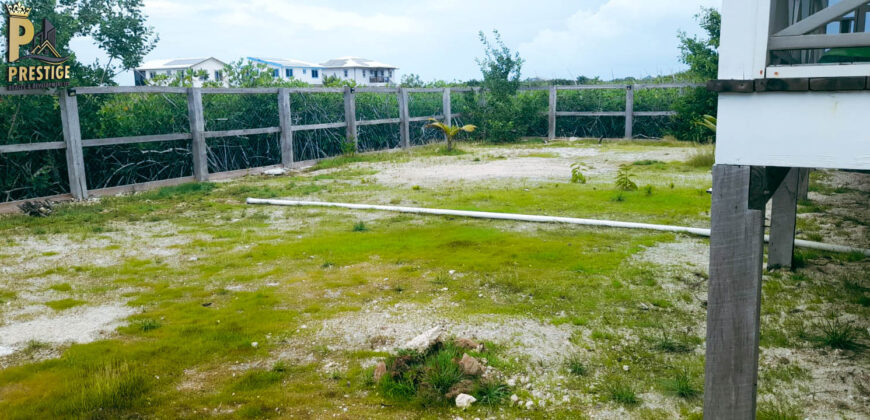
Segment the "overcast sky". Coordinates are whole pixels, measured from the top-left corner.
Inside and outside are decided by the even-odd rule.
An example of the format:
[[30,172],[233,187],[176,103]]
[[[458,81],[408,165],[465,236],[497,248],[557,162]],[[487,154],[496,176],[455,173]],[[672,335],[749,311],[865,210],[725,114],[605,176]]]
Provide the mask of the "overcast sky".
[[[720,7],[721,0],[445,0],[322,0],[318,2],[289,0],[145,0],[145,12],[160,37],[157,47],[146,59],[212,56],[227,61],[249,56],[269,56],[298,59],[317,63],[341,56],[358,56],[398,65],[400,74],[417,73],[425,80],[465,80],[479,77],[479,71],[474,59],[484,53],[476,35],[481,30],[499,29],[508,47],[518,51],[526,61],[523,77],[574,78],[580,75],[605,78],[667,74],[684,69],[678,60],[677,31],[699,32],[693,16],[704,6]],[[71,45],[82,61],[91,62],[98,54],[86,39],[78,39]],[[117,80],[123,84],[132,84],[132,76],[126,74]]]

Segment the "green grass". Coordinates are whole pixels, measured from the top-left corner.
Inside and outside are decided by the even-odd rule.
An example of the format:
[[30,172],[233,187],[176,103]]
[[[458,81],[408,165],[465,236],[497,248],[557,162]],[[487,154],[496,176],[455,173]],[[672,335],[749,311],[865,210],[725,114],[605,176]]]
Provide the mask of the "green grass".
[[671,394],[684,399],[693,399],[699,397],[702,392],[700,382],[702,381],[690,374],[688,370],[684,369],[673,372],[671,377],[668,378],[663,381],[663,386],[666,391]]
[[588,372],[588,369],[582,357],[582,356],[575,354],[568,358],[566,362],[566,368],[570,374],[579,377],[585,376]]
[[699,149],[691,155],[691,156],[686,162],[686,164],[692,167],[699,168],[711,169],[715,162],[715,152],[711,149]]
[[862,348],[859,342],[860,337],[864,335],[862,330],[857,327],[851,322],[843,321],[837,318],[822,321],[816,324],[815,328],[817,332],[814,340],[820,345],[835,349],[848,350],[858,350]]
[[56,284],[49,287],[49,289],[60,292],[68,292],[72,290],[72,286],[68,283],[62,283],[60,284]]
[[72,308],[78,306],[86,304],[88,302],[74,299],[68,298],[64,299],[51,301],[46,302],[45,305],[57,311],[61,311]]
[[639,405],[641,401],[637,394],[636,390],[629,380],[621,377],[608,377],[602,385],[605,399],[622,405],[631,407]]

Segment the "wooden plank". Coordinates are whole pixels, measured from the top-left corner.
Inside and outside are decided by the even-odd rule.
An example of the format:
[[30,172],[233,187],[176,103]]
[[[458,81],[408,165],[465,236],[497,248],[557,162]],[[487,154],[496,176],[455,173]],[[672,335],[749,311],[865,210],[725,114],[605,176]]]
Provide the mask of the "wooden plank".
[[548,140],[552,141],[556,138],[557,110],[557,91],[556,86],[549,86],[548,123]]
[[299,131],[305,131],[327,129],[346,128],[347,124],[346,122],[340,122],[336,123],[326,123],[318,124],[300,125],[296,125],[292,126],[292,131],[296,132]]
[[408,91],[404,88],[400,88],[397,96],[400,115],[400,143],[403,149],[407,149],[410,147],[409,100]]
[[854,77],[867,76],[870,72],[870,63],[863,63],[841,64],[834,64],[797,65],[789,66],[768,66],[765,73],[774,77],[783,78],[806,77]]
[[636,117],[655,117],[670,116],[674,116],[678,114],[676,111],[636,111],[632,114]]
[[771,51],[782,50],[811,49],[842,48],[863,47],[870,46],[870,33],[850,33],[846,34],[822,35],[772,36],[769,41],[768,47]]
[[775,37],[803,35],[814,31],[825,25],[866,4],[867,0],[842,0],[840,2],[827,7],[817,12],[805,19],[801,20],[790,26],[776,33]]
[[205,138],[230,137],[235,137],[257,135],[268,134],[281,133],[281,127],[264,127],[266,128],[245,129],[218,131],[208,131],[202,133]]
[[66,155],[70,188],[70,192],[76,200],[86,200],[88,196],[87,182],[84,161],[77,98],[77,96],[70,96],[66,90],[61,90],[59,101],[64,138],[66,145]]
[[54,88],[50,89],[37,89],[15,90],[10,90],[5,87],[0,87],[0,96],[18,96],[41,95],[57,95],[57,89]]
[[809,78],[791,78],[785,79],[767,78],[765,79],[759,79],[754,81],[754,90],[758,92],[773,91],[807,91],[809,88]]
[[275,169],[284,169],[293,167],[292,162],[290,166],[284,166],[283,164],[266,166],[253,168],[249,168],[231,171],[221,172],[210,174],[210,179],[214,181],[228,180],[251,175],[259,175],[268,170]]
[[[451,92],[451,88],[445,88],[442,95],[442,113],[445,125],[452,126]],[[445,140],[446,142],[446,135]]]
[[367,120],[361,120],[356,122],[357,126],[364,126],[384,124],[393,124],[402,122],[400,118],[387,118],[389,119]]
[[46,150],[66,149],[66,142],[43,142],[41,143],[30,143],[6,145],[0,145],[0,154],[11,153],[26,152]]
[[279,90],[278,88],[201,88],[201,93],[204,94],[277,94]]
[[14,201],[4,202],[0,203],[0,214],[11,214],[20,213],[19,205],[31,201],[38,200],[42,201],[61,202],[70,201],[74,200],[71,194],[60,194],[56,195]]
[[548,86],[532,86],[530,87],[522,87],[518,88],[519,93],[520,92],[524,92],[543,91],[547,91],[551,88]]
[[864,90],[868,88],[868,77],[838,77],[836,78],[813,78],[809,79],[809,90],[814,91],[845,91]]
[[556,112],[556,116],[561,117],[625,117],[625,111],[606,111],[584,112],[564,111]]
[[326,88],[320,87],[318,88],[289,88],[290,93],[320,94],[329,93],[343,93],[345,89],[341,88]]
[[356,152],[359,151],[358,132],[356,124],[356,105],[354,89],[348,86],[344,87],[344,113],[346,125],[346,141],[353,141]]
[[706,86],[706,84],[692,83],[663,83],[661,84],[638,84],[634,85],[634,90],[655,89],[662,89],[685,88],[701,88]]
[[195,180],[202,182],[208,180],[207,145],[205,139],[205,127],[202,102],[202,94],[200,88],[188,88],[188,107],[190,126],[190,130],[192,138],[192,155]]
[[187,88],[177,87],[143,86],[103,86],[101,87],[76,87],[75,90],[77,94],[132,94],[137,93],[160,94],[187,94]]
[[168,186],[174,186],[197,181],[192,175],[188,177],[174,178],[170,179],[133,184],[99,189],[91,191],[92,195],[97,196],[112,196],[120,194],[142,192]]
[[707,88],[709,91],[723,93],[753,93],[755,88],[754,80],[710,80],[707,84]]
[[634,100],[634,91],[633,86],[629,85],[625,87],[626,95],[625,125],[625,138],[629,139],[633,138],[633,134]]
[[357,87],[356,90],[357,93],[377,93],[390,94],[394,94],[398,92],[398,88],[380,87]]
[[439,88],[405,88],[406,91],[410,93],[441,93],[443,89]]
[[796,222],[797,201],[800,173],[800,168],[791,168],[772,198],[772,204],[770,230],[770,237],[768,249],[768,269],[785,268],[793,267],[794,246]]
[[280,140],[282,164],[285,168],[289,168],[292,164],[294,160],[293,140],[292,119],[292,110],[289,90],[285,88],[281,88],[278,94],[278,104],[280,127]]
[[97,139],[82,140],[83,147],[91,147],[115,145],[143,143],[160,142],[170,141],[189,140],[193,138],[190,133],[174,133],[174,134],[139,136],[124,137]]
[[759,331],[764,234],[764,210],[749,210],[750,188],[750,166],[716,165],[713,170],[712,227],[711,237],[705,372],[704,413],[706,419],[755,419],[756,403]]
[[432,119],[438,120],[442,120],[443,119],[443,115],[433,115],[435,116],[430,116],[412,117],[407,120],[410,122],[415,122],[428,121]]
[[603,84],[599,85],[587,85],[565,86],[557,86],[557,90],[564,90],[568,91],[573,90],[618,90],[625,89],[625,85],[609,84]]
[[812,169],[806,168],[800,168],[799,173],[798,201],[808,201],[808,196],[810,176]]

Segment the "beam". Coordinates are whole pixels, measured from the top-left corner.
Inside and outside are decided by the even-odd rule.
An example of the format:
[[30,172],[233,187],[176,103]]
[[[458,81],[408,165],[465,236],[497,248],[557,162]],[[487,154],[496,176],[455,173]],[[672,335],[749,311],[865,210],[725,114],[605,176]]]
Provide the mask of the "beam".
[[66,149],[66,155],[70,192],[76,200],[86,200],[88,196],[87,182],[84,162],[82,140],[77,97],[69,94],[68,90],[60,90],[59,103],[63,133]]
[[202,95],[202,91],[198,88],[188,88],[188,106],[190,130],[192,138],[192,153],[194,176],[197,181],[203,182],[208,180],[207,144],[205,138],[205,125],[203,112]]
[[867,0],[842,0],[840,2],[823,9],[808,17],[774,34],[774,37],[804,35],[809,33],[831,22],[836,20],[867,3]]
[[799,168],[791,168],[779,187],[773,195],[770,228],[770,237],[768,251],[768,269],[785,268],[792,268],[793,264],[797,203],[797,194],[800,170]]
[[870,46],[870,33],[847,33],[849,34],[823,35],[805,35],[783,36],[774,36],[770,37],[768,47],[770,51],[785,50],[808,49],[843,48],[860,47]]
[[750,186],[751,170],[749,166],[715,165],[713,171],[712,218],[707,326],[704,407],[704,419],[755,419],[759,346],[761,287],[764,235],[764,210],[750,209]]

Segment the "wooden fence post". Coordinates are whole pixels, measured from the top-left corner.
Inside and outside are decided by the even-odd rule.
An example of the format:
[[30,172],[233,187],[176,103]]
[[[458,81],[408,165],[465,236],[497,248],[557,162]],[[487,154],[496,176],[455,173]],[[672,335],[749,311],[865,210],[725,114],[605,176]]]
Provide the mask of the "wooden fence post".
[[188,88],[188,105],[190,128],[192,139],[192,148],[193,170],[195,179],[201,182],[208,181],[208,171],[207,148],[206,140],[204,136],[205,126],[203,110],[202,95],[200,88]]
[[761,287],[764,235],[764,209],[752,208],[750,203],[759,200],[751,194],[751,166],[717,165],[713,167],[712,228],[710,242],[710,261],[706,342],[704,405],[704,419],[755,419],[756,412],[757,373],[759,349]]
[[557,122],[556,118],[557,106],[557,90],[555,85],[549,87],[549,102],[548,125],[548,141],[553,141],[556,136],[556,126]]
[[88,192],[86,175],[84,163],[80,122],[78,109],[77,98],[74,94],[70,95],[67,89],[60,89],[59,102],[63,134],[66,145],[66,154],[70,192],[76,200],[84,200],[88,198]]
[[800,168],[792,168],[786,176],[772,197],[772,204],[770,230],[770,238],[768,250],[768,269],[783,268],[791,268],[793,264],[798,189]]
[[[447,126],[452,126],[452,120],[451,97],[451,90],[448,86],[448,88],[444,88],[442,96],[442,110],[444,122]],[[444,138],[445,142],[447,139],[446,132]]]
[[357,136],[356,114],[355,89],[345,85],[344,91],[344,95],[345,117],[347,125],[346,132],[346,136],[347,140],[353,140],[354,144],[355,150],[359,152],[359,146]]
[[398,88],[398,98],[400,125],[400,139],[402,148],[406,149],[410,147],[410,127],[409,118],[410,120],[409,111],[409,98],[407,90],[404,88]]
[[625,139],[633,139],[633,119],[634,97],[634,89],[633,85],[626,85],[626,100],[625,123]]
[[289,89],[285,88],[280,88],[278,95],[278,105],[280,126],[281,130],[280,135],[280,141],[282,165],[286,168],[290,168],[294,161],[293,139],[292,126],[292,119],[290,97]]

